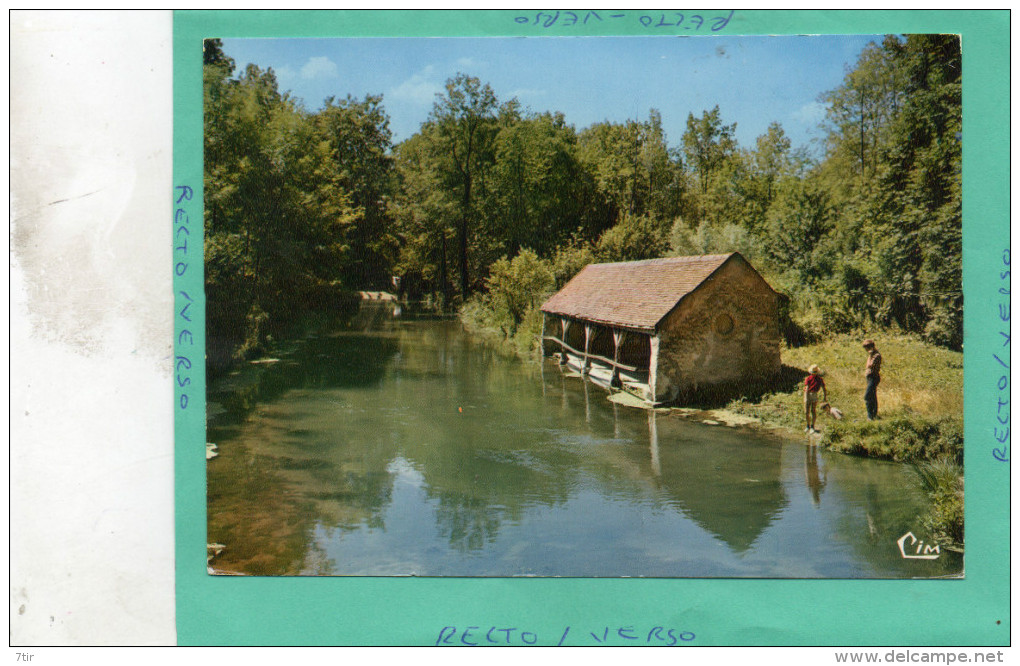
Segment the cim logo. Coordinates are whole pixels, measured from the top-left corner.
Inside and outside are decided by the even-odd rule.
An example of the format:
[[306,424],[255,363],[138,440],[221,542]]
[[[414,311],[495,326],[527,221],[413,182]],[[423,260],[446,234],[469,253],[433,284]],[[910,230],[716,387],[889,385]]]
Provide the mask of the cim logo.
[[933,560],[938,558],[940,554],[940,547],[937,545],[925,545],[923,541],[917,539],[911,531],[896,540],[903,559],[916,559]]

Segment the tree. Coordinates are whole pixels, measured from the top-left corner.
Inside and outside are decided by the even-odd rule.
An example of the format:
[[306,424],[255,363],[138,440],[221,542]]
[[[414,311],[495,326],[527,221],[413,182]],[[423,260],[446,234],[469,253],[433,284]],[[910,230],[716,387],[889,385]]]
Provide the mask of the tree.
[[722,167],[724,163],[736,151],[736,141],[734,137],[736,124],[726,125],[722,123],[718,104],[710,111],[704,111],[700,118],[695,118],[692,113],[688,115],[687,128],[682,138],[682,143],[687,162],[696,173],[702,194],[707,194],[710,181],[713,175]]
[[500,129],[494,141],[494,162],[489,173],[489,195],[484,207],[489,230],[502,241],[503,252],[513,257],[526,245],[544,256],[585,222],[585,212],[593,184],[576,158],[576,135],[561,114],[544,113],[506,123]]
[[835,266],[844,284],[855,284],[852,305],[877,323],[923,334],[929,341],[958,349],[962,343],[960,137],[961,126],[960,51],[959,38],[951,35],[890,36],[865,48],[854,68],[849,70],[841,86],[823,97],[831,103],[827,119],[827,154],[817,173],[840,212],[831,234],[844,258]]
[[651,109],[648,122],[629,120],[623,123],[601,122],[583,130],[579,137],[579,159],[592,175],[600,193],[614,207],[613,220],[617,221],[624,215],[639,216],[649,213],[665,218],[671,217],[679,212],[684,189],[683,176],[678,155],[669,149],[661,125],[661,116],[657,110]]
[[[366,260],[362,231],[367,214],[377,214],[372,202],[386,186],[388,133],[378,131],[386,122],[377,100],[331,107],[324,118],[307,112],[286,93],[279,93],[274,72],[249,65],[235,79],[232,64],[214,39],[206,44],[204,72],[205,115],[204,152],[206,293],[211,367],[234,355],[243,356],[263,346],[271,332],[283,332],[309,309],[335,309],[359,275],[353,267]],[[337,147],[345,145],[354,146],[344,155]]]
[[461,296],[467,298],[470,288],[468,265],[468,232],[474,217],[472,193],[472,187],[481,170],[486,166],[482,158],[487,152],[495,130],[495,115],[497,100],[491,88],[473,77],[460,73],[446,81],[446,95],[437,95],[429,120],[436,130],[431,135],[441,147],[451,171],[447,182],[460,191],[460,216],[457,228],[458,260]]
[[754,197],[762,210],[766,210],[775,198],[778,184],[781,178],[790,174],[791,168],[790,152],[791,144],[780,123],[772,121],[764,135],[759,136],[756,141],[756,149],[752,155],[751,160],[753,167]]
[[[826,125],[828,130],[829,164],[840,172],[841,189],[847,196],[853,192],[852,187],[861,193],[867,189],[878,168],[888,126],[899,111],[905,93],[901,68],[896,61],[897,38],[889,35],[880,44],[871,43],[864,48],[854,68],[848,70],[842,85],[820,98],[828,105]],[[847,173],[855,174],[857,178],[846,178]]]
[[883,156],[884,167],[878,180],[880,201],[888,214],[881,230],[889,236],[910,244],[916,250],[904,257],[896,269],[910,276],[909,291],[889,300],[898,305],[890,314],[898,320],[904,320],[903,310],[910,312],[918,328],[933,342],[959,349],[962,344],[962,311],[961,106],[961,62],[959,37],[952,35],[909,35],[903,40],[887,39],[884,44],[897,66],[897,80],[903,83],[902,103],[888,129],[888,145]]
[[347,283],[363,286],[388,286],[390,268],[395,258],[396,242],[389,230],[392,226],[386,205],[395,188],[393,159],[390,153],[392,136],[389,126],[389,118],[382,105],[382,96],[367,95],[362,101],[349,96],[343,100],[327,99],[322,110],[315,115],[316,127],[329,146],[330,156],[335,173],[335,186],[350,194],[351,204],[361,212],[360,220],[350,234],[350,259],[345,269]]
[[759,236],[759,247],[774,266],[783,271],[790,270],[796,271],[800,280],[813,285],[831,270],[831,255],[825,255],[826,245],[823,241],[830,233],[835,225],[836,213],[828,191],[816,181],[812,180],[791,185],[780,194],[769,211],[767,220]]
[[435,166],[446,154],[439,154],[439,142],[431,135],[435,130],[434,126],[426,122],[419,132],[397,146],[394,151],[398,180],[398,191],[392,208],[395,224],[395,231],[400,240],[400,256],[396,271],[403,276],[404,286],[412,295],[427,291],[442,294],[446,304],[450,301],[449,256],[449,244],[457,224],[458,204],[456,193],[451,192],[441,170]]
[[534,311],[549,294],[554,287],[554,275],[548,264],[540,259],[533,250],[525,248],[509,262],[505,257],[496,261],[486,282],[488,297],[494,317],[507,337],[512,337],[529,311]]

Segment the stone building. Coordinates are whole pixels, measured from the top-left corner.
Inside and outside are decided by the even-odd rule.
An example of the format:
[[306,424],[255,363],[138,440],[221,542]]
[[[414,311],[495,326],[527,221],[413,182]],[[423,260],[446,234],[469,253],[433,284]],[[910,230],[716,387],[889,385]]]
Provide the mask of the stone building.
[[740,386],[763,382],[780,371],[779,295],[739,253],[731,253],[588,265],[544,304],[543,349],[546,354],[559,354],[560,362],[604,385],[623,388],[651,403],[684,402],[706,388],[733,388],[738,394]]

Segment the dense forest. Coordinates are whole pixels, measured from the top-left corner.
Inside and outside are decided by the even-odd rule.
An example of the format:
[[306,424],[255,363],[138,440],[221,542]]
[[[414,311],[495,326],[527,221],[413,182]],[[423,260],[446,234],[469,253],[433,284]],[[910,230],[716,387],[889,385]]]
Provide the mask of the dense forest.
[[[217,39],[206,41],[204,57],[205,243],[209,359],[248,356],[286,333],[307,313],[341,307],[353,290],[391,288],[391,276],[400,276],[402,294],[437,308],[459,309],[466,321],[500,331],[526,347],[535,340],[540,302],[589,262],[741,251],[788,300],[785,334],[790,345],[860,330],[893,329],[957,351],[962,346],[961,231],[961,63],[959,39],[951,35],[886,36],[864,49],[839,86],[819,99],[827,106],[823,149],[814,153],[794,147],[777,121],[751,146],[740,146],[720,109],[651,109],[646,119],[599,123],[578,130],[561,112],[524,110],[516,99],[499,100],[488,84],[463,73],[450,79],[416,134],[394,145],[382,96],[330,98],[314,113],[279,88],[273,71],[250,65],[240,72]],[[671,146],[661,128],[663,114],[686,113],[686,132]]]

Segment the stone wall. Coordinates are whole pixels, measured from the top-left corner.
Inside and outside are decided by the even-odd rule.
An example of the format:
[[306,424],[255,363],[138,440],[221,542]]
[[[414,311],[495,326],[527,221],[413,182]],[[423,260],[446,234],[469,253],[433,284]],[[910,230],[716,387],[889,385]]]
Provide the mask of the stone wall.
[[730,260],[700,287],[684,299],[681,303],[660,325],[657,361],[650,387],[658,401],[684,400],[693,396],[701,388],[714,385],[760,382],[780,371],[780,335],[778,323],[778,296],[742,258],[738,256]]

